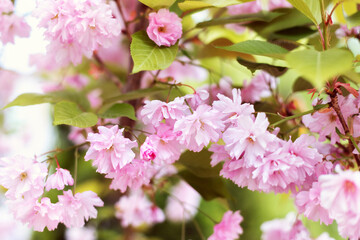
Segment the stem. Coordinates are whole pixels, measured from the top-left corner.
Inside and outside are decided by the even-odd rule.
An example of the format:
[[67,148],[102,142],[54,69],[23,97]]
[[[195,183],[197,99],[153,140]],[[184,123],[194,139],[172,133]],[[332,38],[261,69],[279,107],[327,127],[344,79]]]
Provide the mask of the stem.
[[121,87],[121,83],[117,76],[112,72],[111,72],[99,56],[96,52],[95,50],[93,53],[94,58],[102,70],[105,71],[105,72],[113,83],[119,88]]
[[201,229],[199,225],[195,220],[194,218],[192,221],[194,224],[195,228],[197,231],[199,235],[202,240],[206,240],[206,239],[201,231]]
[[306,111],[306,112],[301,113],[287,117],[281,120],[270,125],[270,127],[274,127],[279,125],[287,121],[298,118],[305,115],[313,113],[321,109],[330,106],[327,104],[325,104],[319,108],[314,109]]
[[88,142],[86,142],[76,145],[74,145],[70,147],[63,149],[57,148],[53,150],[51,150],[42,154],[38,155],[40,156],[44,156],[47,155],[51,153],[56,153],[70,151],[70,150],[78,148],[88,144]]
[[323,44],[324,50],[327,50],[328,48],[328,34],[327,29],[328,25],[326,17],[326,13],[324,0],[319,0],[320,2],[321,12],[323,27]]
[[76,148],[75,151],[74,156],[75,154],[75,159],[74,174],[74,183],[73,190],[73,194],[75,194],[76,190],[77,177],[78,165],[78,148]]
[[121,0],[115,0],[115,2],[120,13],[120,14],[125,26],[125,30],[128,38],[131,42],[132,37],[131,39],[131,36],[129,26],[129,22],[126,20],[123,9],[121,4]]

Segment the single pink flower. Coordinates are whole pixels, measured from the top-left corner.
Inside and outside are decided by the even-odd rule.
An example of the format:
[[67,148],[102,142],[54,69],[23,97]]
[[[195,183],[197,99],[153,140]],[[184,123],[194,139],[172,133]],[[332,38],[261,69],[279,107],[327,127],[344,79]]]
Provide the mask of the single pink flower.
[[151,161],[155,159],[157,155],[157,151],[154,145],[148,137],[145,141],[140,148],[140,153],[141,159],[148,161]]
[[56,167],[56,172],[49,176],[46,183],[46,191],[50,191],[48,190],[53,189],[63,190],[66,185],[70,185],[71,187],[74,183],[74,180],[71,175],[69,171],[67,169],[57,168]]
[[114,127],[109,128],[101,126],[98,127],[99,133],[89,133],[88,136],[87,141],[90,142],[90,146],[85,156],[86,161],[93,159],[93,165],[97,167],[97,171],[101,173],[108,173],[122,168],[133,160],[135,156],[135,154],[131,149],[138,146],[137,145],[136,141],[132,141],[122,136],[123,129],[118,130],[118,125],[112,126]]
[[147,33],[150,39],[154,41],[158,46],[166,46],[168,47],[174,45],[177,41],[182,35],[182,28],[181,19],[176,14],[171,12],[167,9],[161,9],[156,13],[149,13],[149,25],[147,28]]
[[185,145],[188,149],[192,151],[199,152],[212,141],[213,142],[217,142],[221,136],[221,132],[225,127],[223,122],[220,118],[219,114],[215,111],[208,105],[200,105],[192,114],[182,118],[182,119],[176,121],[174,125],[174,132],[183,132],[178,138],[180,143]]
[[91,191],[81,192],[83,193],[76,193],[73,197],[72,190],[63,191],[63,195],[58,196],[59,201],[62,220],[66,227],[81,227],[85,224],[84,220],[88,220],[91,218],[97,218],[97,210],[94,208],[103,206],[103,202],[97,195],[97,194]]
[[1,15],[1,12],[0,14],[0,40],[5,44],[9,42],[14,43],[15,36],[24,37],[29,37],[31,29],[29,25],[26,23],[24,19],[14,14],[6,15]]
[[243,233],[243,229],[241,228],[240,224],[243,220],[243,218],[240,214],[239,211],[234,212],[230,211],[227,211],[224,215],[220,223],[215,225],[214,228],[214,233],[207,239],[210,240],[233,240],[238,239],[239,235]]
[[144,185],[149,185],[151,178],[156,174],[156,169],[152,166],[150,162],[145,161],[137,159],[134,159],[133,161],[122,168],[113,172],[108,173],[105,178],[109,178],[113,179],[110,188],[115,190],[119,189],[123,194],[128,188],[134,190],[139,188]]

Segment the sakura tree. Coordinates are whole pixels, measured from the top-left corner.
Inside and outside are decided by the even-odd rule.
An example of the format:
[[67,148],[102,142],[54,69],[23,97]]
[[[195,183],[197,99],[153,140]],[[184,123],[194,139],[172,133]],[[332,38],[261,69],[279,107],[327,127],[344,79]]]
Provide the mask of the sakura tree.
[[[14,83],[20,74],[0,67],[2,117],[1,140],[11,138],[6,128],[7,109],[47,103],[51,105],[53,124],[57,131],[57,142],[51,151],[33,153],[34,157],[23,156],[19,148],[16,155],[10,155],[7,148],[0,146],[0,182],[5,198],[3,205],[15,220],[32,229],[34,239],[194,239],[227,240],[243,239],[284,240],[301,239],[305,240],[360,239],[360,102],[358,86],[360,79],[360,0],[76,0],[40,0],[31,14],[46,41],[45,52],[30,56],[29,61],[43,81],[43,93],[29,92],[10,99]],[[25,17],[16,13],[16,1],[0,0],[0,40],[3,46],[14,43],[14,38],[28,38],[32,30]],[[12,233],[14,226],[0,222],[0,239],[19,239]]]

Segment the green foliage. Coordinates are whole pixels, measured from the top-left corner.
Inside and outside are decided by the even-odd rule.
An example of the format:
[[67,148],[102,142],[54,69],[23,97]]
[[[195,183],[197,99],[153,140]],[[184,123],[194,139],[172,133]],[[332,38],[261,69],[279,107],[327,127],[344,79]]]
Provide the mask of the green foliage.
[[356,27],[354,26],[359,26],[360,24],[360,11],[359,11],[354,14],[350,16],[346,17],[347,24],[349,28]]
[[220,164],[215,167],[211,167],[210,162],[211,152],[210,152],[206,149],[205,149],[200,152],[196,153],[197,152],[187,151],[182,154],[178,162],[179,163],[185,166],[190,172],[194,174],[198,177],[214,177],[219,176],[219,173],[221,168]]
[[233,16],[220,18],[216,18],[208,21],[198,23],[196,26],[198,28],[208,27],[211,26],[228,24],[233,23],[243,23],[251,21],[268,22],[269,22],[280,16],[284,14],[285,13],[277,12],[258,12],[260,13],[246,14]]
[[148,37],[146,31],[140,31],[132,34],[132,40],[130,48],[132,58],[134,62],[134,66],[132,72],[135,73],[146,70],[160,70],[165,69],[171,65],[175,58],[177,54],[178,50],[178,46],[177,44],[170,47],[160,47]]
[[171,6],[175,1],[176,0],[138,0],[149,7],[154,9],[157,10],[161,8],[167,8]]
[[64,100],[70,101],[78,104],[81,108],[86,110],[90,109],[90,105],[88,101],[84,95],[78,92],[67,90],[63,90],[65,91],[58,91],[45,94],[31,93],[26,93],[19,96],[14,100],[8,104],[2,109],[4,109],[15,106],[27,106],[40,104],[45,103],[57,103]]
[[250,70],[253,74],[256,70],[263,70],[265,71],[273,76],[278,77],[286,73],[288,69],[285,67],[276,66],[264,63],[251,62],[246,60],[239,57],[237,59],[238,63],[244,66]]
[[294,83],[292,88],[293,92],[303,91],[314,88],[314,86],[309,82],[305,79],[301,77],[300,77],[296,79],[295,83]]
[[112,106],[102,113],[98,113],[99,117],[104,118],[110,118],[127,117],[133,120],[137,120],[137,119],[135,115],[135,111],[133,106],[129,104],[125,103],[117,103],[113,105]]
[[321,52],[314,50],[306,49],[308,50],[297,51],[291,52],[286,55],[286,60],[291,68],[295,69],[297,73],[309,80],[313,85],[319,89],[323,87],[324,83],[332,77],[349,71],[352,67],[353,56],[349,51],[340,49],[332,49],[325,51]]
[[98,120],[97,116],[93,113],[89,112],[85,112],[81,111],[77,105],[75,103],[66,101],[61,101],[55,105],[54,112],[54,120],[53,124],[56,125],[64,124],[73,126],[81,128],[85,128],[93,126],[97,124]]
[[190,185],[206,200],[211,200],[215,198],[221,197],[222,198],[230,198],[230,195],[226,189],[223,180],[220,176],[214,177],[200,177],[187,170],[182,170],[184,171],[179,172],[179,175]]
[[306,16],[316,25],[320,25],[319,24],[321,21],[321,13],[320,0],[288,0],[291,4]]
[[289,51],[277,45],[268,42],[256,40],[248,40],[246,41],[240,42],[230,46],[221,47],[217,47],[219,48],[231,51],[242,53],[246,53],[248,54],[264,56],[276,58],[283,59],[286,53]]

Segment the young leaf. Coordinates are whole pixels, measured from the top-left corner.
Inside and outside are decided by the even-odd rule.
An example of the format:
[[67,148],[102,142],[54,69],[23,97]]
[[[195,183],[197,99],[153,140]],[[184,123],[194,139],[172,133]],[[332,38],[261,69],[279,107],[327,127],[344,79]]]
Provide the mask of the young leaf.
[[359,11],[354,14],[350,16],[346,17],[347,24],[349,28],[355,27],[356,26],[360,26],[360,11]]
[[133,68],[132,73],[135,73],[146,70],[159,70],[165,69],[171,65],[175,58],[178,50],[178,46],[177,44],[170,47],[160,47],[155,44],[147,35],[146,31],[140,31],[132,34],[132,42],[130,47],[131,55],[133,59],[134,63],[134,67]]
[[321,13],[320,0],[288,0],[291,4],[306,16],[316,25],[320,25],[319,24],[321,21]]
[[73,126],[81,128],[85,128],[93,126],[97,124],[98,120],[97,116],[93,113],[89,112],[82,112],[76,104],[72,102],[65,101],[61,101],[55,105],[54,112],[54,120],[53,124],[56,125],[64,124]]
[[205,149],[200,152],[196,153],[197,152],[186,151],[186,152],[182,154],[178,162],[179,163],[185,166],[187,169],[198,177],[214,177],[219,176],[220,169],[221,169],[220,165],[214,166],[216,167],[211,167],[210,163],[210,159],[211,153],[207,150]]
[[326,51],[320,52],[313,50],[306,50],[291,52],[286,55],[286,60],[289,66],[294,69],[302,76],[309,80],[315,87],[319,88],[323,87],[324,83],[332,77],[346,72],[352,68],[353,55],[349,51],[340,49],[331,49]]
[[14,100],[8,104],[2,109],[4,109],[15,106],[27,106],[40,104],[45,103],[56,103],[65,100],[77,103],[80,106],[84,109],[88,110],[90,107],[90,105],[88,101],[84,95],[80,93],[73,91],[65,90],[67,91],[58,91],[45,94],[31,93],[26,93],[19,96]]
[[111,106],[111,107],[104,112],[99,114],[99,117],[104,118],[110,118],[127,117],[133,120],[137,120],[136,116],[135,115],[134,107],[132,105],[125,103],[118,103]]
[[299,79],[298,77],[292,87],[293,91],[293,92],[304,91],[314,88],[314,86],[309,82],[303,78],[301,77],[299,77]]
[[154,9],[157,10],[161,8],[167,8],[171,6],[175,1],[176,0],[138,0],[149,7]]
[[276,58],[283,59],[286,53],[289,51],[277,45],[268,42],[256,40],[248,40],[246,41],[240,42],[230,46],[221,47],[217,47],[219,48],[231,51],[256,55],[266,56]]
[[256,70],[263,70],[273,76],[278,77],[286,73],[288,69],[285,67],[276,66],[264,63],[260,63],[248,61],[239,57],[237,59],[238,63],[244,66],[250,70],[253,74]]

